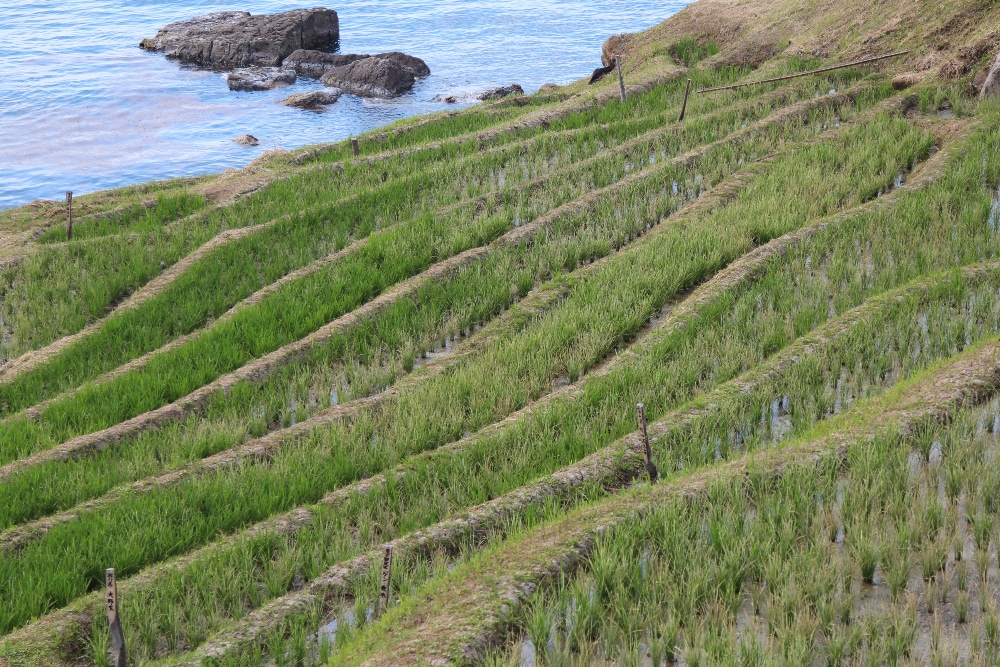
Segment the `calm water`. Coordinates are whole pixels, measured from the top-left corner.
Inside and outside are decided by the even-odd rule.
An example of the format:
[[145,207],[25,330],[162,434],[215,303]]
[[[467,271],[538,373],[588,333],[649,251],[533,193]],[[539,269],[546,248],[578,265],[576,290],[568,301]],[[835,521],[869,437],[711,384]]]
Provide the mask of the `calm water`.
[[[446,0],[343,1],[325,5],[339,12],[342,53],[401,50],[424,59],[433,72],[410,93],[393,101],[364,100],[347,94],[322,114],[285,107],[277,103],[289,94],[323,87],[309,78],[277,91],[230,92],[222,74],[182,66],[136,47],[141,38],[151,36],[166,23],[214,11],[236,9],[265,14],[312,4],[250,0],[238,3],[185,0],[0,1],[0,207],[16,206],[37,198],[60,198],[66,189],[81,193],[154,179],[215,172],[244,165],[265,150],[341,139],[409,115],[434,111],[448,106],[439,100],[448,95],[466,96],[492,86],[517,82],[530,93],[546,82],[567,83],[586,75],[599,64],[600,44],[611,33],[639,30],[658,23],[686,5],[688,0],[638,0],[631,2],[580,0],[541,2]],[[262,142],[256,149],[237,146],[231,139],[250,132]]]

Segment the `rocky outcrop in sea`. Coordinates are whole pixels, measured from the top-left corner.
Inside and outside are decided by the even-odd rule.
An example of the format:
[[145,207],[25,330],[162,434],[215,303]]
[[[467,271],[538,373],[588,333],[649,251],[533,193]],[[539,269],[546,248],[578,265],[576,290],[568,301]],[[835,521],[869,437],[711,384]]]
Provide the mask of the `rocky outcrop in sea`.
[[[335,11],[323,8],[295,10],[271,15],[252,15],[247,12],[219,12],[169,24],[160,30],[154,38],[145,39],[139,44],[144,49],[163,52],[167,57],[213,69],[232,70],[226,79],[231,90],[265,90],[296,81],[297,76],[316,78],[326,85],[358,95],[380,97],[395,97],[410,90],[418,78],[428,76],[431,71],[423,60],[400,52],[374,54],[337,54],[327,52],[339,42],[339,22]],[[333,103],[337,97],[315,96],[308,100],[316,105]]]
[[248,12],[232,11],[213,13],[169,24],[160,30],[155,37],[141,40],[140,46],[147,50],[163,52],[168,57],[184,62],[217,69],[228,69],[253,66],[279,67],[287,56],[298,49],[327,49],[335,46],[339,40],[339,23],[336,11],[324,8],[314,8],[289,11],[271,15],[253,15]]

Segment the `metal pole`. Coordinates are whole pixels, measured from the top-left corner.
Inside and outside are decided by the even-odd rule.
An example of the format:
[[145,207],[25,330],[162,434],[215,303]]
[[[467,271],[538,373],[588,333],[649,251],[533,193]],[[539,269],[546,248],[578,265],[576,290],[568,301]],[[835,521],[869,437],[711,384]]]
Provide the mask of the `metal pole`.
[[106,610],[109,623],[112,643],[113,663],[115,667],[126,667],[126,654],[124,638],[120,620],[115,569],[109,567],[106,571]]
[[626,101],[626,92],[624,84],[623,77],[621,61],[621,56],[616,54],[616,65],[618,76],[619,85],[620,91],[620,97],[622,102]]
[[638,418],[643,440],[644,450],[644,458],[646,471],[652,484],[658,479],[658,472],[651,458],[651,448],[650,446],[643,403],[637,403],[637,410]]
[[690,91],[692,79],[691,81],[690,77],[687,81],[686,89],[678,122],[680,122],[684,120],[688,98]]
[[766,83],[781,81],[793,78],[869,63],[888,58],[907,54],[911,50],[905,50],[872,57],[825,67],[757,81],[747,82],[716,87],[697,90],[696,93],[703,93],[737,88],[745,86]]
[[378,604],[377,616],[381,616],[387,607],[390,593],[390,580],[393,548],[391,544],[387,544],[385,547],[382,569],[380,590]]
[[359,142],[357,138],[352,138],[351,140],[354,158],[359,156]]
[[66,219],[67,241],[72,240],[72,198],[73,194],[72,191],[66,191]]

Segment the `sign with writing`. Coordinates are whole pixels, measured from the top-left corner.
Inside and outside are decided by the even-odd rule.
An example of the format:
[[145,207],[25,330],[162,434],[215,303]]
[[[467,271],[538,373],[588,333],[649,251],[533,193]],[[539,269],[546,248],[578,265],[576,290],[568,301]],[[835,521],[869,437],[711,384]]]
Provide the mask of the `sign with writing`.
[[108,568],[106,571],[106,609],[109,621],[113,623],[118,615],[118,606],[117,591],[116,576],[114,568]]
[[381,615],[387,607],[390,593],[390,581],[393,545],[386,545],[382,565],[381,581],[378,608],[379,615]]

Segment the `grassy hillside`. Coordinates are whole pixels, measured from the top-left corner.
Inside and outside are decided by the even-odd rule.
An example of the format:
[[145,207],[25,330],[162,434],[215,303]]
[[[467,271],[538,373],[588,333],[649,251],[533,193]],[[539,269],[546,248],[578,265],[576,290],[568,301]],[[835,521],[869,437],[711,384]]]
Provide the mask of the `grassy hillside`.
[[[1000,656],[1000,482],[995,465],[1000,396],[1000,102],[978,99],[974,85],[1000,47],[1000,10],[990,2],[887,0],[877,4],[791,0],[700,0],[661,25],[608,41],[622,55],[628,97],[621,102],[615,77],[401,122],[361,137],[357,158],[347,142],[267,154],[245,169],[210,177],[154,183],[78,197],[73,241],[65,242],[62,204],[42,200],[0,216],[0,667],[110,665],[102,594],[105,567],[116,567],[130,665],[657,664],[993,664]],[[690,97],[684,121],[677,120],[688,78],[696,89],[767,78],[903,48],[898,59]],[[374,615],[383,545],[393,544],[392,597],[383,617]],[[644,403],[657,479],[647,475],[635,404]]]

